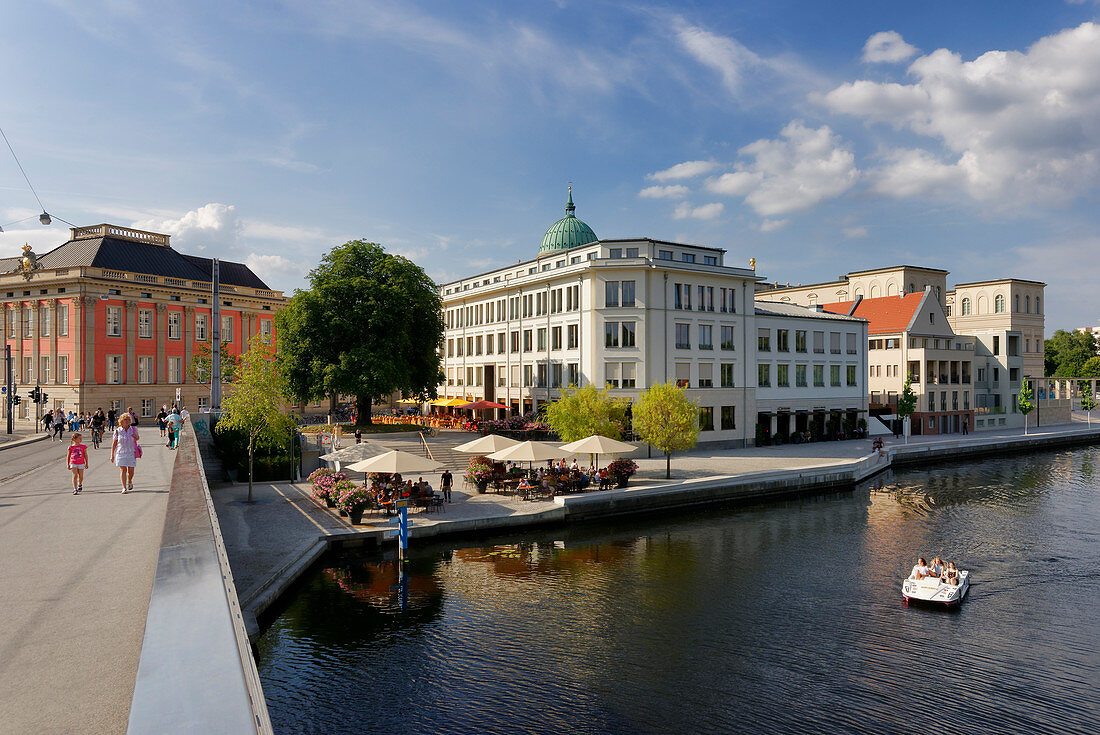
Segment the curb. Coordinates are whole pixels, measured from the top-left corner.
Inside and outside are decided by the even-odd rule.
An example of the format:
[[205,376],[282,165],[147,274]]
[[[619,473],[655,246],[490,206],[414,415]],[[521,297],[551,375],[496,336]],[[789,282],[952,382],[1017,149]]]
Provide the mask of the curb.
[[0,451],[11,448],[22,446],[49,438],[50,434],[43,434],[11,441],[0,442]]

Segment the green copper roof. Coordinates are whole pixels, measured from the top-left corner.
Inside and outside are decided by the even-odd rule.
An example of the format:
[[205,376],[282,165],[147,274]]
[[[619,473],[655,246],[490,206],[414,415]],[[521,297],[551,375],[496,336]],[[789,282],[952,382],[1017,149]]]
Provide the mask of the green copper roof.
[[542,240],[539,250],[539,254],[565,250],[580,246],[597,241],[598,239],[593,230],[584,222],[576,218],[574,213],[575,209],[572,199],[570,190],[568,200],[565,208],[566,216],[558,221],[547,230]]

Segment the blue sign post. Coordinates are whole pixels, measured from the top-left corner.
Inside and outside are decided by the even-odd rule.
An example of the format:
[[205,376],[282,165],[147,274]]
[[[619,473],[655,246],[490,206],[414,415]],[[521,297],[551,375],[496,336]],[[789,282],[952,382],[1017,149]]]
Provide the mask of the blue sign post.
[[398,518],[392,520],[389,522],[398,524],[398,528],[394,533],[399,541],[399,552],[398,556],[401,561],[405,561],[405,553],[408,547],[408,499],[395,500],[395,510],[399,513]]

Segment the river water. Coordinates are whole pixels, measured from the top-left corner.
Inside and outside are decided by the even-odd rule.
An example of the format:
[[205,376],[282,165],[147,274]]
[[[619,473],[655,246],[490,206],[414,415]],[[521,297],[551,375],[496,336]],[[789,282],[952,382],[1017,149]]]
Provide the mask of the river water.
[[[257,644],[257,661],[276,733],[434,733],[1035,732],[1097,733],[1100,718],[1100,447],[886,473],[846,493],[750,507],[718,508],[607,525],[589,525],[462,545],[415,548],[402,586],[394,562],[378,557],[327,558],[286,600]],[[969,597],[957,612],[904,606],[899,587],[918,555],[941,556],[972,572]]]

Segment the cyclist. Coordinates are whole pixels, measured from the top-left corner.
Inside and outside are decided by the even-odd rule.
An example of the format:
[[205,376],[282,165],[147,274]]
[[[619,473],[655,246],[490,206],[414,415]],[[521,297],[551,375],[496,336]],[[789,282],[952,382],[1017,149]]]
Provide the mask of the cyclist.
[[91,416],[91,422],[93,445],[97,450],[101,443],[107,419],[106,415],[101,407]]

